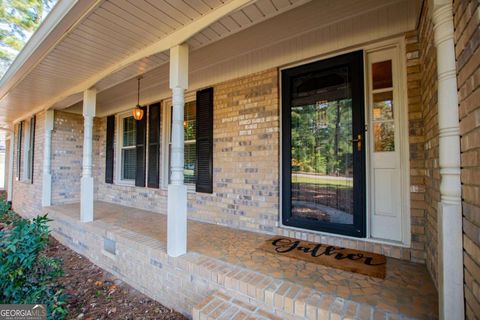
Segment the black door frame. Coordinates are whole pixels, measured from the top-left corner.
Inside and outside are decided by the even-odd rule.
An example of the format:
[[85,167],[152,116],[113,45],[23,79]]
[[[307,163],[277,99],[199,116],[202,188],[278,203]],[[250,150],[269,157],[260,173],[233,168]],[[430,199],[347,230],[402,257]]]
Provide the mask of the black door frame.
[[[361,50],[287,69],[281,71],[282,108],[281,112],[282,120],[282,133],[281,137],[282,149],[282,221],[283,225],[356,237],[365,237],[366,231],[366,181],[365,158],[365,144],[364,67],[364,52]],[[291,193],[291,112],[290,103],[291,99],[292,79],[303,74],[346,65],[351,71],[352,103],[352,140],[356,139],[359,134],[362,138],[362,150],[358,151],[355,143],[353,149],[353,161],[354,183],[353,189],[354,203],[354,217],[352,225],[328,223],[291,215],[291,206],[292,202]]]

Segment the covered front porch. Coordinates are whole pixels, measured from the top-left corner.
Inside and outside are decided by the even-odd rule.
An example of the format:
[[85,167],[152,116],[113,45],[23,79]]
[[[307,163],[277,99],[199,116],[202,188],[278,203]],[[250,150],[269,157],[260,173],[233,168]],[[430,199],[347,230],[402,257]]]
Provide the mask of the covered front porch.
[[[101,267],[111,272],[136,288],[187,315],[193,314],[194,318],[209,312],[226,312],[260,314],[267,313],[281,318],[304,317],[311,319],[325,319],[329,316],[350,319],[374,319],[408,318],[429,319],[438,317],[437,292],[424,265],[388,257],[386,278],[383,280],[265,252],[257,249],[262,242],[269,239],[271,235],[239,230],[217,225],[188,220],[188,253],[176,258],[168,257],[166,250],[167,226],[167,215],[99,201],[94,204],[95,221],[88,223],[80,223],[80,204],[76,203],[45,207],[44,211],[52,220],[52,232],[58,240],[86,256]],[[228,304],[213,304],[221,296]]]

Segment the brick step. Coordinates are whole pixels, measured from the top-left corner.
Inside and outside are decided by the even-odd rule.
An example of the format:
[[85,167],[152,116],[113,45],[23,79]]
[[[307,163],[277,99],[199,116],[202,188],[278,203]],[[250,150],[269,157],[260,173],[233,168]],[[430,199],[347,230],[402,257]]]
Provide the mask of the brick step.
[[216,319],[223,320],[240,320],[247,319],[270,320],[281,320],[282,318],[259,307],[231,296],[221,291],[217,291],[209,296],[193,308],[193,320],[212,320]]
[[[306,287],[298,285],[289,281],[279,279],[254,271],[238,267],[230,268],[227,263],[212,259],[204,259],[200,258],[194,262],[199,275],[213,280],[219,284],[220,289],[214,293],[205,300],[210,307],[201,314],[200,310],[207,306],[201,304],[195,307],[199,317],[208,311],[213,312],[210,308],[217,309],[222,304],[222,308],[213,314],[217,316],[224,314],[223,308],[228,307],[233,300],[242,302],[243,304],[267,313],[282,319],[350,319],[355,320],[400,319],[407,318],[403,315],[382,310],[368,304],[359,303]],[[253,309],[245,319],[257,316]],[[201,317],[201,319],[216,319],[211,315]],[[217,302],[210,304],[210,299]],[[220,303],[222,299],[228,302]],[[227,299],[221,295],[232,298]],[[221,311],[220,315],[216,314]]]

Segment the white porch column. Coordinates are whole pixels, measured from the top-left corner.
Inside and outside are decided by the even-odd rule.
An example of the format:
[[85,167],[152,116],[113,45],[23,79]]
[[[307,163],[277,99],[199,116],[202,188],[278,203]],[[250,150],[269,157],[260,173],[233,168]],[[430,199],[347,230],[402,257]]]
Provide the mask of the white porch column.
[[15,144],[15,140],[14,127],[13,124],[10,132],[9,151],[9,156],[8,154],[9,160],[8,174],[7,189],[7,201],[10,202],[13,200],[13,181],[15,173],[14,172],[14,164]]
[[46,110],[45,119],[44,154],[43,162],[42,183],[42,206],[46,207],[51,205],[51,190],[52,186],[51,165],[51,152],[52,136],[52,132],[54,125],[54,109]]
[[169,256],[175,257],[186,253],[187,237],[187,188],[184,184],[184,100],[184,92],[188,86],[188,47],[185,43],[174,47],[170,49],[170,87],[172,90],[172,103],[173,107],[172,116],[172,134],[171,157],[171,170],[170,183],[168,187],[168,212],[167,235],[167,252]]
[[439,314],[441,319],[464,319],[463,262],[462,229],[461,185],[460,174],[460,143],[456,64],[454,42],[453,8],[451,0],[433,0],[432,17],[434,32],[434,41],[437,51],[438,97],[439,143],[439,160],[441,180],[440,190],[441,198],[438,209],[439,271],[438,277],[439,293]]
[[96,105],[96,88],[86,89],[84,93],[83,104],[84,128],[83,160],[83,166],[81,182],[81,204],[80,202],[81,218],[81,222],[89,222],[93,221],[94,199],[94,182],[92,173],[93,153],[92,151],[93,147],[93,119],[95,115]]

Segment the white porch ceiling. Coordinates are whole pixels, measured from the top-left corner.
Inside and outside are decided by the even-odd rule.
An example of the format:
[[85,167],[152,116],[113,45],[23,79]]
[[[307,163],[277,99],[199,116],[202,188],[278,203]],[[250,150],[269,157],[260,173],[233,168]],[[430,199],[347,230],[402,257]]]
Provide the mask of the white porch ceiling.
[[[80,0],[75,6],[83,6],[83,10],[71,19],[69,26],[46,50],[45,54],[40,57],[32,55],[22,67],[29,66],[28,70],[24,70],[19,80],[12,76],[2,80],[0,90],[0,127],[29,114],[50,107],[65,108],[81,100],[81,91],[94,84],[100,92],[162,65],[168,62],[168,51],[155,49],[163,47],[154,45],[170,37],[185,37],[192,50],[198,49],[281,13],[286,12],[311,0],[117,0],[88,1],[88,6],[84,5],[86,0]],[[185,31],[198,25],[203,27],[192,31],[190,37]],[[59,0],[63,2],[71,2],[74,0]],[[144,55],[151,51],[152,55]]]

